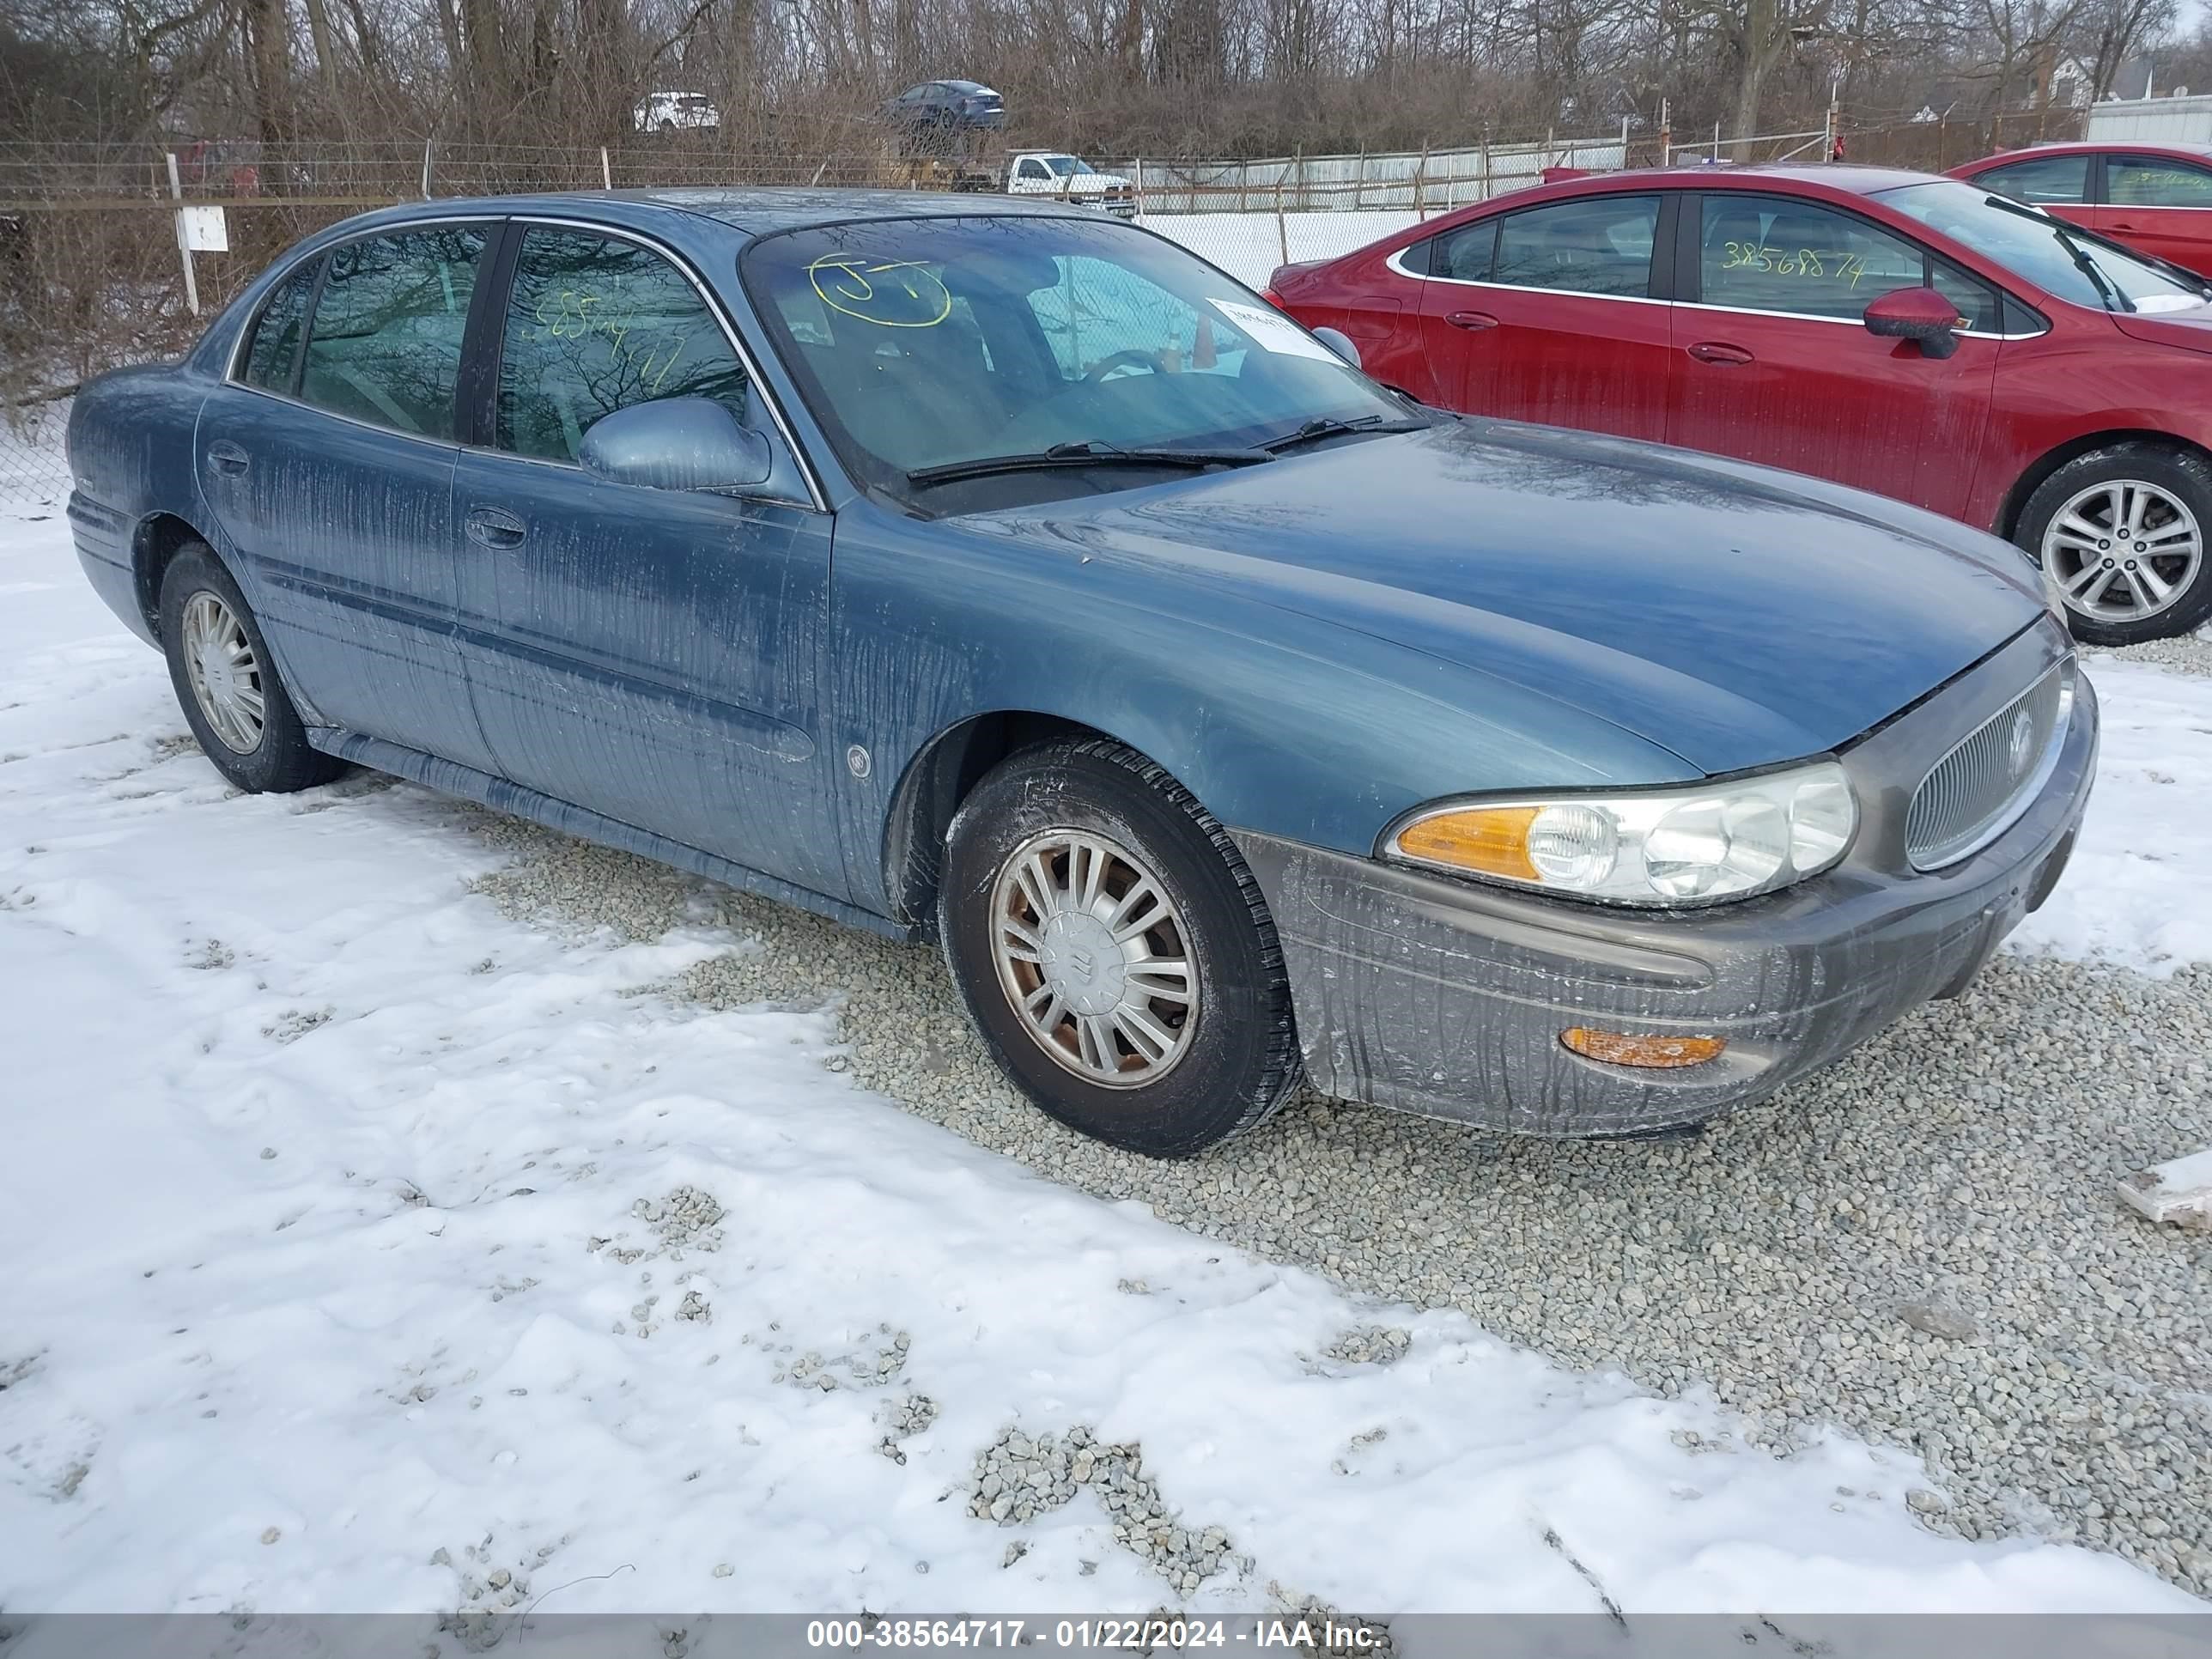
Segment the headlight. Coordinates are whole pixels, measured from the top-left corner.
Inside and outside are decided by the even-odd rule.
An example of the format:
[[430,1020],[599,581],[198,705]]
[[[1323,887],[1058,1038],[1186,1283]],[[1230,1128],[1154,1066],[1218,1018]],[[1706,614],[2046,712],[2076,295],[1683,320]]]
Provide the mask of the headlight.
[[1705,904],[1771,891],[1830,868],[1843,857],[1856,829],[1857,809],[1848,778],[1837,762],[1823,761],[1788,770],[1724,783],[1583,797],[1445,804],[1419,810],[1385,837],[1384,854],[1424,866],[1570,896],[1621,904],[1663,907]]

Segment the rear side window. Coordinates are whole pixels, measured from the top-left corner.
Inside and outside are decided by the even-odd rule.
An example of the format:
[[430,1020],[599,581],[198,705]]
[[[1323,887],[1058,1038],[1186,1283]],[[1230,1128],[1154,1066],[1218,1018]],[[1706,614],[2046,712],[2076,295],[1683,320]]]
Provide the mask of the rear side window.
[[2212,170],[2165,158],[2115,155],[2107,160],[2106,200],[2111,205],[2167,208],[2212,208]]
[[1580,198],[1507,216],[1499,221],[1490,280],[1510,286],[1583,294],[1648,297],[1660,199],[1656,195]]
[[309,336],[300,395],[320,408],[409,434],[450,441],[455,435],[455,392],[470,303],[486,234],[482,226],[440,226],[347,243],[334,252]]
[[2084,153],[2007,163],[1976,174],[1972,182],[1990,192],[2032,204],[2080,204],[2087,202],[2089,156]]
[[1433,239],[1430,275],[1458,280],[1486,282],[1491,279],[1498,234],[1498,220],[1490,219],[1463,226]]
[[321,263],[319,257],[305,261],[270,294],[255,321],[239,379],[247,385],[283,393],[291,392],[306,322],[307,310]]
[[535,226],[526,232],[518,259],[505,326],[498,383],[496,442],[503,451],[544,459],[573,462],[590,427],[621,408],[658,399],[702,396],[723,402],[743,420],[748,388],[744,371],[718,319],[687,276],[660,254],[634,242],[583,231]]

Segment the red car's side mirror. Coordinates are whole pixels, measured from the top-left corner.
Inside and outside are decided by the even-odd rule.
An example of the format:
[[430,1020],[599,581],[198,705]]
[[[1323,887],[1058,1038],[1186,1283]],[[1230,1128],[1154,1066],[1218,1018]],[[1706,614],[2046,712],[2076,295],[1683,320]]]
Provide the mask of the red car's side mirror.
[[1864,325],[1875,336],[1915,340],[1926,357],[1943,360],[1956,353],[1958,331],[1966,325],[1954,305],[1931,287],[1913,287],[1897,289],[1872,301],[1863,313]]

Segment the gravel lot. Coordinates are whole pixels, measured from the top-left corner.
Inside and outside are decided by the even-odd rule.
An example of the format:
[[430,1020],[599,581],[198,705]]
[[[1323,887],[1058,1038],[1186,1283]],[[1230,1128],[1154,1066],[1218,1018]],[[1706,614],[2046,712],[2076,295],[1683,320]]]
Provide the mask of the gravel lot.
[[[483,887],[511,914],[653,938],[678,924],[728,929],[732,947],[671,988],[710,1006],[840,1000],[854,1079],[1042,1173],[1105,1198],[1139,1200],[1180,1224],[1386,1299],[1462,1310],[1491,1328],[1576,1367],[1615,1367],[1667,1394],[1707,1386],[1744,1416],[1749,1439],[1785,1452],[1832,1424],[1920,1452],[1946,1496],[1915,1498],[1929,1525],[1972,1536],[2028,1530],[2120,1552],[2202,1595],[2212,1588],[2212,1236],[2150,1228],[2117,1206],[2112,1184],[2133,1168],[2203,1146],[2212,1121],[2212,968],[2188,968],[2166,981],[2038,957],[2002,957],[1966,1000],[1925,1007],[1837,1068],[1688,1142],[1595,1145],[1517,1141],[1303,1096],[1270,1124],[1206,1160],[1173,1165],[1139,1159],[1075,1137],[1020,1101],[983,1057],[933,950],[896,945],[511,820],[483,815],[482,833],[518,857]],[[2191,639],[2127,654],[2212,673],[2212,646]]]

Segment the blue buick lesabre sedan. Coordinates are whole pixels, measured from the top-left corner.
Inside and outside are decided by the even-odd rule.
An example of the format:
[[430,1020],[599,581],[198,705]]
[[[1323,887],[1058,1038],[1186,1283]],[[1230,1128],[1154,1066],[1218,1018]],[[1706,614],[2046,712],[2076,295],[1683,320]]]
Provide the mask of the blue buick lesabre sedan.
[[1382,388],[1249,290],[1163,239],[1076,208],[952,197],[751,191],[428,203],[354,219],[300,244],[228,308],[182,363],[110,374],[77,398],[70,428],[72,526],[85,571],[119,617],[166,653],[183,712],[210,760],[244,790],[299,790],[359,763],[902,939],[935,938],[989,1049],[1040,1106],[1077,1129],[1140,1152],[1188,1156],[1260,1122],[1307,1076],[1327,1093],[1526,1133],[1634,1135],[1701,1121],[1826,1063],[1923,1000],[1956,994],[2064,866],[2094,773],[2096,712],[2063,627],[2017,550],[1955,524],[1857,493],[1688,453],[1426,410]]

